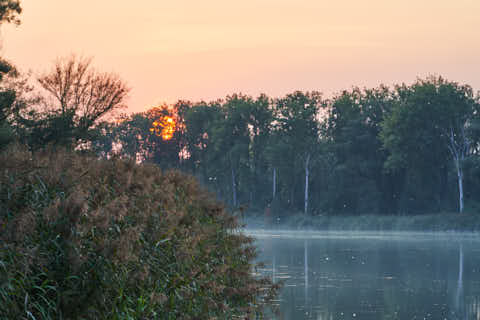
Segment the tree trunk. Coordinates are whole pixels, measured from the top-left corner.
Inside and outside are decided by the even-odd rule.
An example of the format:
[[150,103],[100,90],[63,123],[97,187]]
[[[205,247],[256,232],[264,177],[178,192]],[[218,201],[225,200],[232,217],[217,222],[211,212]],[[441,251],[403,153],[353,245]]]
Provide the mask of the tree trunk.
[[305,166],[305,189],[304,208],[304,214],[306,215],[308,212],[308,196],[309,178],[309,165],[310,155],[308,154],[306,159]]
[[451,153],[453,159],[457,170],[458,186],[459,192],[459,212],[462,213],[464,209],[464,203],[463,180],[463,170],[462,163],[468,155],[470,148],[470,142],[466,135],[464,126],[460,129],[460,134],[456,135],[454,132],[453,128],[450,128],[450,134],[449,132],[450,140],[449,149]]
[[276,195],[276,168],[273,168],[273,182],[272,189],[273,187],[272,196],[272,202],[275,199]]
[[235,173],[233,167],[231,171],[232,175],[232,184],[233,202],[233,207],[236,207],[237,205],[237,199],[236,188]]
[[457,174],[458,181],[459,195],[459,212],[462,213],[463,213],[464,207],[464,202],[463,183],[463,170],[460,163],[459,164],[459,159],[456,160]]

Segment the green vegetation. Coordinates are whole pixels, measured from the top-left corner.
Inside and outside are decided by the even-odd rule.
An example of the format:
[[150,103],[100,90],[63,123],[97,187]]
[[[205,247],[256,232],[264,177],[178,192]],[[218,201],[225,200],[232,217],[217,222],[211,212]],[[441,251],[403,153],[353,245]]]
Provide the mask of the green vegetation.
[[[203,185],[233,210],[240,209],[250,214],[270,208],[272,217],[284,219],[296,211],[310,216],[411,215],[445,212],[477,213],[480,206],[480,95],[469,86],[436,76],[418,79],[412,84],[345,90],[327,99],[317,91],[309,92],[296,91],[279,98],[233,94],[219,100],[194,102],[180,100],[173,105],[163,105],[143,112],[109,118],[105,118],[124,106],[130,88],[116,75],[93,70],[89,59],[72,56],[58,59],[51,70],[34,79],[20,73],[8,62],[0,62],[0,150],[12,142],[27,145],[31,151],[60,147],[89,153],[105,159],[116,157],[144,163],[153,163],[163,169],[177,169],[195,176]],[[19,23],[18,16],[22,11],[17,0],[2,0],[0,4],[0,22]],[[172,122],[167,135],[162,134]]]
[[[91,150],[101,157],[116,156],[154,163],[163,168],[175,168],[193,175],[204,185],[232,208],[246,208],[246,215],[263,211],[270,204],[273,216],[283,218],[300,211],[310,216],[325,215],[340,216],[377,215],[420,215],[429,213],[454,212],[476,213],[480,202],[480,145],[479,116],[480,98],[469,86],[446,80],[439,76],[418,80],[411,85],[402,84],[391,88],[385,86],[369,89],[352,88],[326,100],[317,92],[297,92],[275,99],[262,95],[256,98],[238,93],[213,102],[196,102],[180,101],[173,106],[164,106],[128,116],[124,115],[118,122],[109,124],[102,137]],[[166,115],[177,119],[177,128],[172,139],[165,140],[150,130],[154,122]],[[115,150],[113,145],[123,145]]]
[[[177,169],[195,176],[202,184],[232,209],[245,208],[248,215],[272,207],[272,216],[283,218],[290,213],[301,211],[310,216],[325,215],[357,216],[362,215],[420,215],[428,213],[449,212],[476,213],[480,203],[480,97],[471,87],[437,77],[419,79],[411,85],[402,84],[391,88],[385,86],[369,89],[355,88],[325,100],[318,92],[294,92],[276,100],[262,94],[258,97],[236,94],[211,102],[180,101],[172,106],[163,105],[144,112],[120,116],[112,121],[105,121],[102,117],[120,108],[129,89],[115,75],[92,72],[89,80],[100,74],[107,82],[84,82],[77,88],[73,84],[63,98],[58,98],[46,112],[40,106],[56,95],[65,84],[60,83],[43,98],[25,88],[16,89],[2,128],[4,145],[16,140],[34,151],[61,146],[73,150],[80,150],[107,159],[114,157],[155,164],[164,169]],[[89,63],[71,57],[56,64],[51,73],[37,80],[45,88],[46,79],[64,79],[54,74],[75,74],[64,70],[79,68]],[[176,123],[168,140],[162,134],[167,118]],[[84,87],[94,88],[95,96],[81,92]],[[100,104],[85,103],[99,100]]]
[[260,316],[264,300],[275,293],[275,289],[268,280],[252,277],[255,250],[252,240],[239,232],[236,220],[191,177],[175,171],[163,172],[155,165],[138,165],[133,162],[118,159],[102,160],[61,151],[33,153],[16,148],[11,148],[0,155],[2,166],[0,173],[0,319],[208,319],[213,318],[230,319]]
[[[0,151],[7,145],[13,141],[14,141],[15,137],[10,126],[8,119],[16,108],[15,103],[17,96],[17,92],[8,86],[0,85]],[[18,15],[23,11],[18,0],[0,0],[0,25],[3,23],[8,23],[19,24],[20,22]],[[0,57],[0,84],[6,76],[18,76],[17,72],[12,64]]]
[[257,229],[303,230],[322,231],[401,231],[454,232],[480,232],[480,218],[479,214],[466,214],[460,215],[457,213],[439,213],[431,214],[395,216],[391,215],[362,215],[352,216],[344,215],[340,216],[330,215],[307,216],[300,212],[299,213],[288,215],[283,218],[267,223],[262,215],[253,215],[243,220],[248,228]]

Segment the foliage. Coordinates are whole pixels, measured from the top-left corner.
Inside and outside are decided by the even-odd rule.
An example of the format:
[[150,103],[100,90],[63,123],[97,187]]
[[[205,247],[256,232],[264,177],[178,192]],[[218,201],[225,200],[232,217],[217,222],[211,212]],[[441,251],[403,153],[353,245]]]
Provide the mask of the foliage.
[[395,101],[393,94],[388,87],[380,86],[379,88],[367,89],[354,88],[350,91],[344,91],[333,98],[329,105],[327,123],[325,130],[328,146],[332,153],[332,157],[335,159],[331,176],[337,182],[331,184],[331,188],[324,191],[328,193],[329,208],[337,213],[358,214],[388,212],[394,203],[391,191],[395,187],[395,182],[391,174],[384,172],[383,168],[387,155],[378,136],[385,116],[389,114]]
[[32,154],[19,148],[11,148],[0,155],[0,160],[3,164],[0,174],[0,318],[18,319],[167,319],[254,318],[261,315],[262,302],[276,291],[268,280],[252,276],[252,260],[256,254],[251,239],[241,234],[235,219],[190,177],[175,171],[163,172],[156,166],[117,159],[102,160],[60,151],[53,153],[44,151]]
[[[441,78],[420,79],[411,86],[402,85],[397,87],[399,102],[386,119],[383,124],[381,137],[385,147],[391,151],[386,166],[391,169],[414,165],[422,169],[433,165],[438,166],[448,159],[448,133],[451,128],[458,130],[474,112],[474,101],[472,89],[467,86],[461,86],[454,82],[449,82]],[[428,150],[419,148],[418,145],[429,145]]]
[[[408,85],[404,84],[391,87],[381,85],[376,88],[354,88],[340,92],[327,101],[319,92],[295,92],[273,99],[263,94],[257,97],[241,94],[232,94],[221,100],[193,102],[180,100],[175,105],[162,105],[143,112],[120,116],[114,121],[81,121],[83,112],[58,102],[49,104],[47,97],[35,101],[22,98],[24,89],[19,87],[14,90],[16,114],[0,131],[7,142],[15,138],[30,145],[34,151],[48,144],[67,146],[93,153],[102,158],[118,157],[144,163],[154,163],[163,169],[174,168],[192,174],[209,190],[232,209],[250,212],[264,212],[270,205],[272,217],[280,218],[301,210],[310,215],[419,214],[475,207],[480,186],[478,164],[480,142],[479,97],[471,87],[437,77],[429,77]],[[40,101],[48,107],[45,111],[37,107]],[[162,135],[168,126],[170,130],[167,140]],[[172,119],[176,127],[167,125],[166,119]],[[74,93],[66,101],[76,101]],[[63,66],[59,70],[70,70]]]
[[[119,121],[117,138],[122,157],[134,153],[140,161],[154,162],[164,168],[177,168],[193,174],[220,199],[235,209],[247,208],[247,212],[262,212],[270,205],[274,217],[279,218],[306,209],[309,215],[418,214],[427,212],[452,211],[458,206],[457,175],[464,177],[466,209],[474,204],[480,184],[477,167],[480,136],[478,113],[478,97],[468,85],[462,85],[437,77],[428,77],[410,85],[402,84],[392,88],[382,85],[376,88],[344,90],[327,101],[317,92],[294,92],[274,100],[263,94],[256,98],[241,94],[233,94],[224,99],[207,102],[180,101],[175,105],[132,115],[128,121]],[[149,132],[153,124],[164,116],[173,117],[178,124],[172,140],[164,141]],[[452,162],[452,146],[465,151]]]
[[275,101],[275,119],[276,123],[274,130],[276,134],[276,144],[272,145],[273,149],[270,150],[272,166],[278,165],[280,179],[279,183],[283,185],[284,199],[287,199],[287,206],[291,208],[300,207],[302,202],[294,200],[302,198],[305,177],[303,173],[307,166],[309,161],[312,156],[317,156],[320,135],[319,132],[319,126],[317,118],[323,102],[319,92],[306,92],[296,91]]
[[[461,215],[455,212],[427,213],[419,215],[405,215],[399,216],[374,214],[356,215],[329,215],[307,216],[300,213],[288,216],[272,227],[284,230],[307,230],[330,231],[387,231],[385,232],[400,231],[435,232],[476,232],[480,231],[480,218],[477,207],[475,212],[470,211],[469,214]],[[253,228],[263,226],[263,219],[250,218],[245,221],[247,225]]]
[[209,178],[216,176],[215,167],[212,162],[215,157],[214,146],[212,142],[215,126],[224,118],[218,102],[204,103],[206,102],[200,102],[193,105],[189,102],[178,102],[182,106],[180,110],[179,116],[183,121],[185,130],[184,133],[184,139],[188,157],[186,167],[187,170],[196,176],[207,186],[211,180]]
[[[163,131],[162,119],[169,118],[173,119],[176,112],[165,105],[152,108],[144,112],[128,115],[122,114],[111,126],[110,134],[111,140],[105,139],[97,146],[101,149],[106,147],[110,149],[110,155],[115,155],[122,158],[132,159],[139,162],[146,162],[155,163],[162,168],[179,168],[182,159],[179,156],[183,145],[180,133],[182,126],[181,122],[176,124],[176,130],[170,133],[169,139],[164,139],[162,131]],[[120,146],[115,150],[109,147],[112,143]]]
[[19,0],[0,0],[0,23],[5,22],[9,23],[20,24],[20,19],[19,21],[18,15],[21,14],[22,10]]
[[0,59],[0,80],[1,84],[0,89],[0,150],[6,147],[10,143],[14,140],[13,132],[9,119],[14,110],[14,106],[17,95],[16,91],[4,85],[5,83],[5,78],[9,76],[16,76],[17,74],[16,70],[8,61]]
[[[0,82],[2,86],[0,90],[0,150],[4,148],[15,139],[11,126],[8,120],[12,111],[16,96],[16,92],[10,88],[3,87],[3,81],[6,76],[14,76],[18,75],[16,70],[12,64],[4,59],[0,58]],[[21,24],[18,16],[22,11],[19,0],[0,0],[0,24],[4,22],[8,23]]]
[[[465,136],[465,132],[478,115],[478,97],[475,96],[471,87],[448,81],[440,77],[430,77],[426,79],[420,79],[411,86],[402,85],[397,87],[398,102],[382,123],[380,138],[385,148],[390,152],[385,164],[386,169],[391,171],[400,170],[404,171],[404,178],[403,187],[410,203],[408,207],[418,212],[427,210],[433,206],[437,210],[445,209],[450,210],[455,210],[445,203],[451,190],[448,183],[450,170],[453,166],[452,155],[450,148],[451,138],[455,141],[463,143],[471,138]],[[460,169],[463,164],[457,163]]]

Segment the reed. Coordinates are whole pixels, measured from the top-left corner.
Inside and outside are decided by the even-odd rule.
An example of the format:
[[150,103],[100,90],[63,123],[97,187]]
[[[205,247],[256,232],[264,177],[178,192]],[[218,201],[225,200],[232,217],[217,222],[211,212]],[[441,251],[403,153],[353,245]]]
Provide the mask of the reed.
[[256,251],[251,239],[240,232],[238,223],[214,197],[199,186],[196,179],[176,171],[163,172],[154,165],[141,165],[119,159],[103,160],[62,151],[37,153],[33,155],[20,147],[12,147],[0,155],[0,245],[0,319],[209,319],[262,318],[264,308],[277,289],[268,279],[253,276]]

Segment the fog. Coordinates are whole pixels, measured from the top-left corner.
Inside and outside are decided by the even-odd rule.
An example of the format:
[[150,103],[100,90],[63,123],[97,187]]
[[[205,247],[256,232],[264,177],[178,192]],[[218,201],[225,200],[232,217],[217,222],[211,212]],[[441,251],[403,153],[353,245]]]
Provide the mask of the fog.
[[255,238],[259,254],[257,260],[264,263],[264,267],[258,270],[260,274],[271,277],[273,281],[283,285],[278,299],[275,303],[279,310],[277,315],[270,314],[268,319],[478,319],[480,313],[480,237],[472,233],[398,232],[380,232],[300,231],[245,229],[245,233]]

